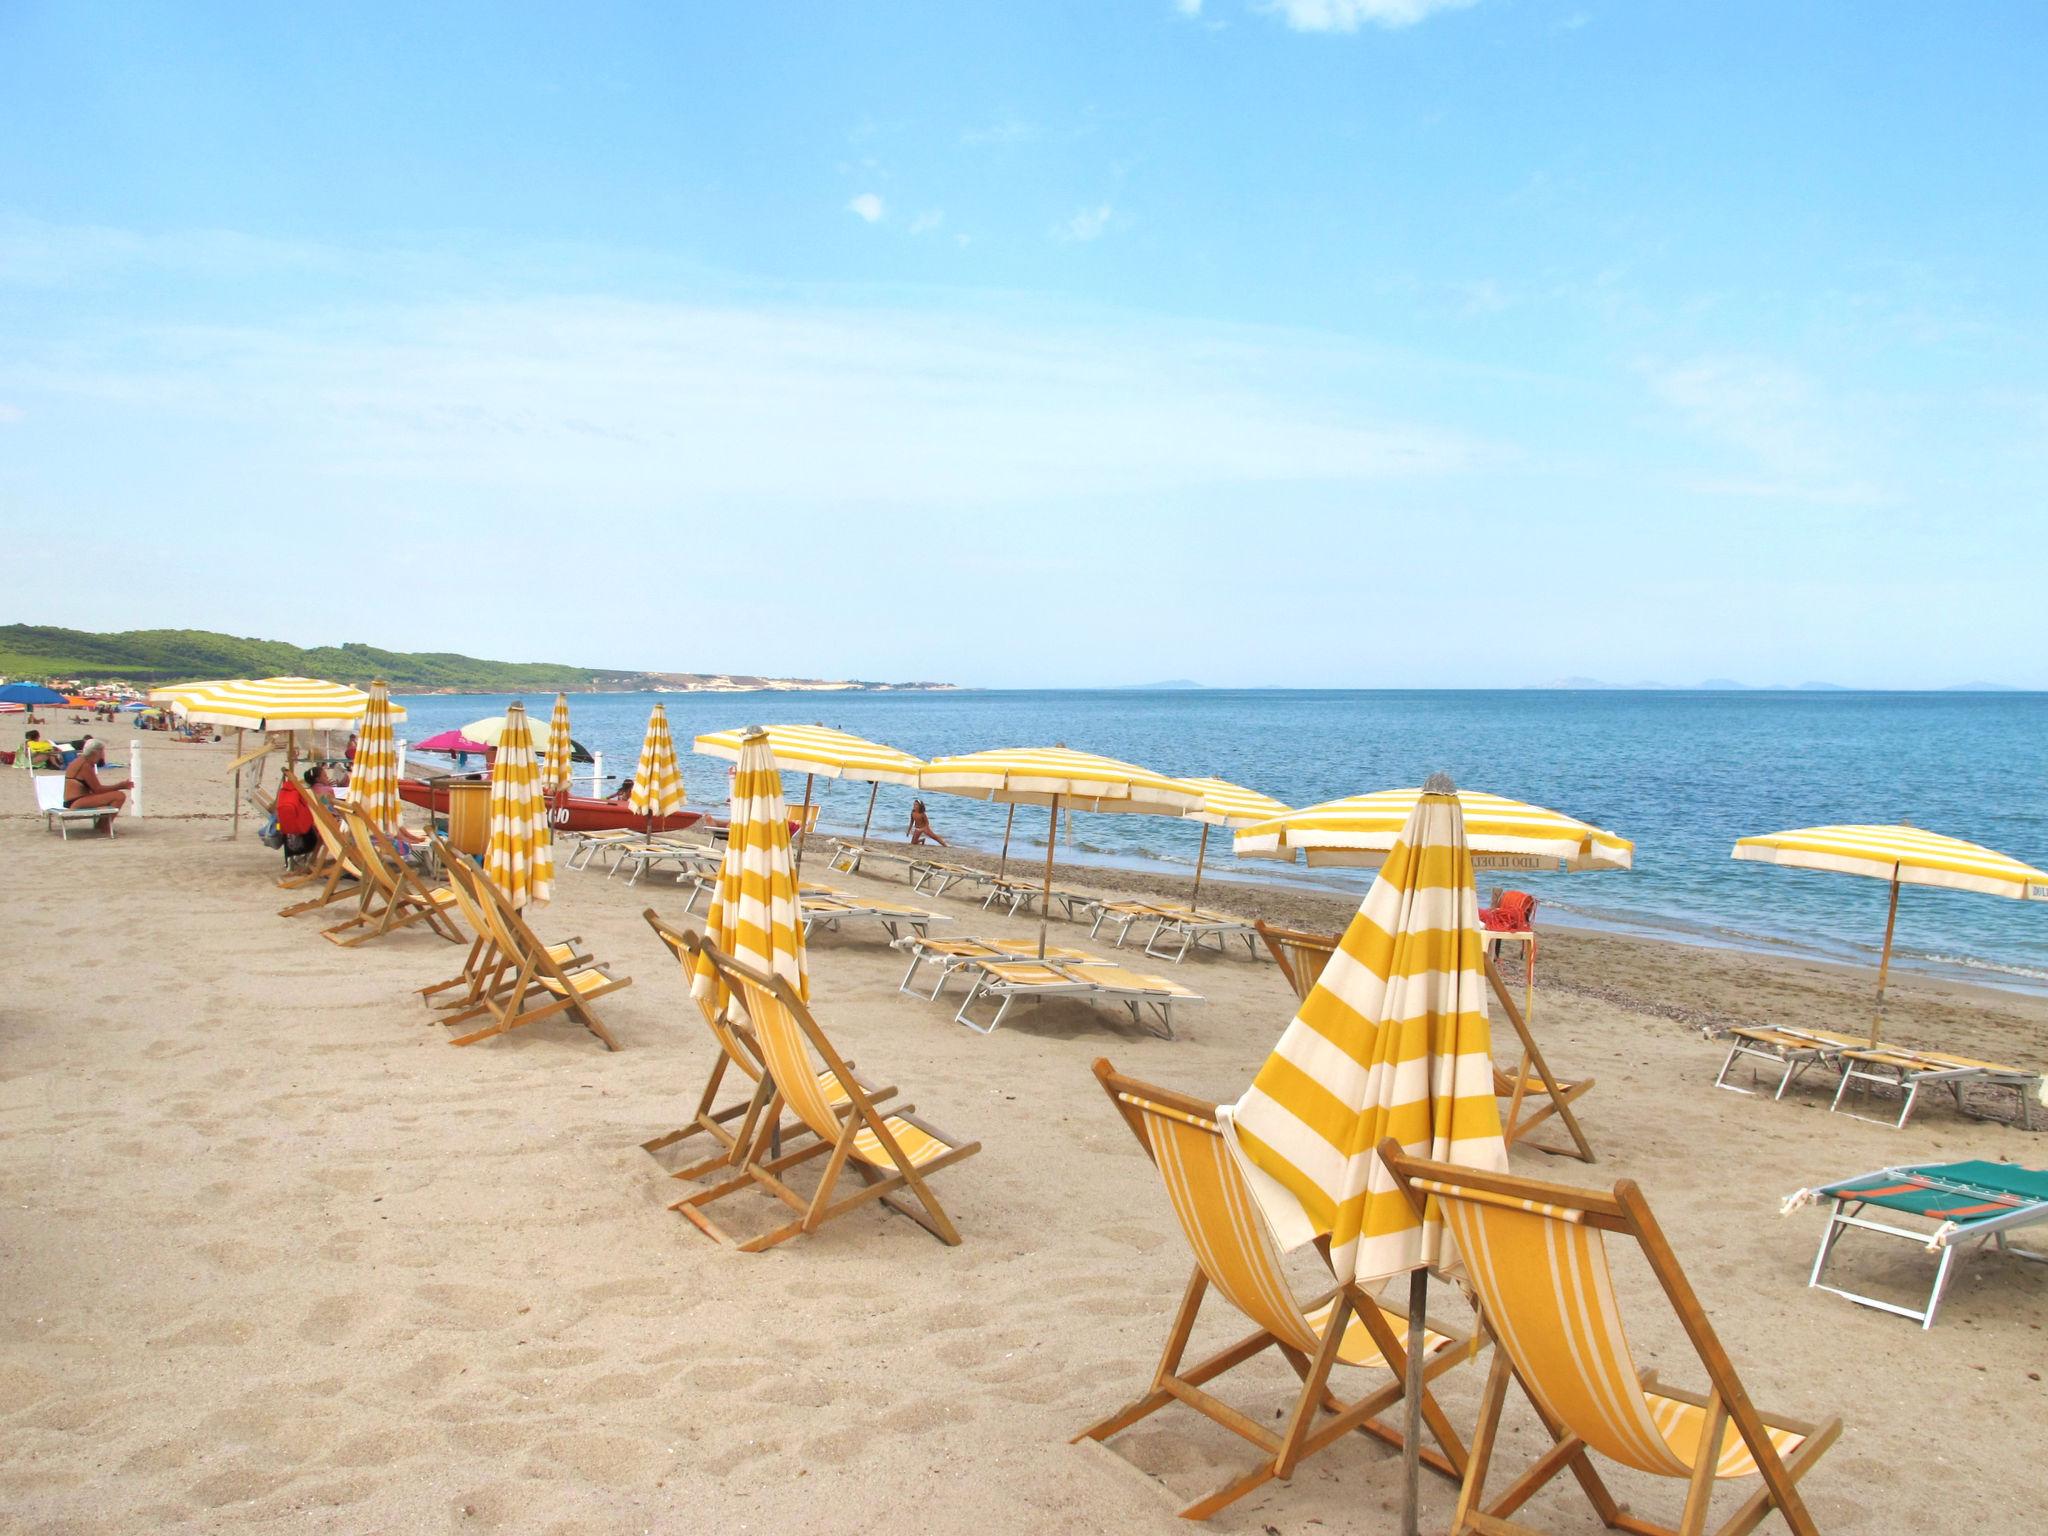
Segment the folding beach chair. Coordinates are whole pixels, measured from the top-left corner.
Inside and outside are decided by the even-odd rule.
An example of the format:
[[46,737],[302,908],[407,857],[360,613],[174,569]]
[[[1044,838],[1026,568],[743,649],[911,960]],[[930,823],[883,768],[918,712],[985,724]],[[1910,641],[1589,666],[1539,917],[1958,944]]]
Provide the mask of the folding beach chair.
[[334,814],[320,796],[309,793],[303,796],[314,824],[318,847],[313,866],[306,872],[279,882],[282,886],[299,887],[318,881],[321,887],[316,895],[279,910],[280,917],[289,917],[330,905],[352,896],[361,897],[362,870],[352,850],[345,829],[337,824]]
[[[496,941],[477,883],[481,876],[470,859],[436,836],[431,840],[446,876],[446,881],[475,937],[462,967],[454,977],[417,989],[426,1005],[444,1010],[443,1023],[453,1025],[483,1015],[485,999],[498,997],[517,971],[516,962]],[[580,935],[545,945],[549,956],[565,971],[574,971],[596,963],[583,949]],[[436,1000],[439,994],[461,988],[460,996]]]
[[806,939],[818,928],[837,932],[846,920],[868,920],[880,925],[893,945],[906,931],[922,936],[932,923],[953,921],[950,917],[905,904],[841,892],[802,896],[801,905]]
[[[1038,947],[1035,939],[997,940],[970,937],[939,939],[914,933],[895,940],[895,946],[910,955],[909,963],[898,991],[936,1001],[948,979],[957,971],[978,969],[983,962],[1019,960],[1037,957]],[[1044,955],[1047,960],[1080,964],[1106,963],[1084,950],[1049,944]],[[921,966],[931,965],[937,970],[937,979],[929,994],[912,985]]]
[[[1534,1530],[1508,1517],[1568,1468],[1606,1526],[1648,1536],[1697,1536],[1704,1532],[1716,1481],[1761,1474],[1764,1483],[1718,1529],[1717,1536],[1744,1536],[1776,1507],[1797,1536],[1817,1536],[1797,1485],[1841,1432],[1839,1418],[1816,1425],[1757,1412],[1638,1187],[1623,1179],[1608,1194],[1407,1156],[1390,1137],[1379,1155],[1419,1217],[1432,1199],[1466,1269],[1485,1328],[1497,1343],[1452,1528],[1453,1535],[1509,1536]],[[1605,1251],[1608,1232],[1638,1244],[1710,1382],[1705,1397],[1667,1387],[1635,1367]],[[1554,1443],[1490,1505],[1484,1490],[1510,1382],[1518,1383]],[[1668,1528],[1622,1510],[1592,1461],[1594,1452],[1638,1471],[1688,1482],[1680,1525]]]
[[[1960,1114],[1972,1115],[1964,1096],[1964,1088],[1975,1083],[2014,1090],[2022,1129],[2033,1130],[2032,1107],[2042,1088],[2042,1075],[2019,1068],[1943,1053],[1900,1046],[1860,1044],[1839,1053],[1841,1076],[1831,1109],[1856,1117],[1902,1129],[1915,1106],[1917,1096],[1923,1087],[1947,1088]],[[1853,1083],[1900,1090],[1901,1104],[1897,1118],[1888,1121],[1843,1110],[1843,1099]]]
[[510,977],[479,998],[470,1015],[490,1017],[485,1027],[450,1039],[450,1045],[465,1046],[567,1013],[614,1052],[620,1047],[591,1005],[596,999],[630,986],[632,978],[612,976],[599,964],[586,958],[573,969],[538,939],[485,873],[473,870],[465,877],[491,941],[506,961]]
[[907,880],[914,883],[917,871],[929,861],[915,855],[884,847],[874,847],[842,840],[836,842],[827,867],[836,872],[856,874],[868,863],[881,863],[898,866]]
[[[749,1146],[772,1091],[761,1047],[747,1022],[702,999],[695,1000],[719,1050],[690,1123],[640,1144],[652,1155],[703,1133],[720,1145],[720,1153],[673,1172],[670,1177],[689,1180],[733,1163],[735,1152]],[[668,924],[650,908],[642,916],[678,961],[685,990],[695,996],[690,984],[698,936]],[[834,1111],[842,1111],[852,1100],[830,1067],[817,1073],[817,1088]],[[749,1090],[749,1097],[718,1107],[718,1095],[729,1067],[737,1068]],[[803,1121],[786,1121],[777,1128],[770,1145],[779,1156],[781,1142],[810,1134]],[[853,1074],[871,1104],[894,1097],[895,1086],[876,1086]],[[854,1062],[847,1061],[847,1071],[854,1072]]]
[[[1127,1009],[1134,1024],[1163,1039],[1174,1039],[1172,1011],[1177,1003],[1202,1002],[1202,996],[1165,978],[1137,972],[1107,961],[1079,962],[1023,959],[982,961],[976,966],[974,981],[956,1014],[956,1021],[980,1034],[994,1033],[1018,1001],[1040,1002],[1067,997],[1092,1005],[1115,1004]],[[986,997],[997,1001],[996,1013],[985,1024],[970,1018],[970,1010]]]
[[[1147,1393],[1073,1438],[1102,1441],[1178,1400],[1259,1448],[1264,1457],[1257,1467],[1180,1511],[1184,1519],[1205,1519],[1274,1478],[1289,1479],[1300,1462],[1357,1430],[1399,1447],[1401,1434],[1375,1418],[1404,1397],[1406,1317],[1352,1284],[1342,1285],[1305,1308],[1296,1300],[1245,1181],[1218,1128],[1214,1105],[1117,1074],[1107,1059],[1095,1061],[1095,1076],[1157,1169],[1195,1263]],[[1301,1389],[1277,1433],[1204,1390],[1207,1384],[1272,1347],[1301,1379]],[[1466,1450],[1426,1384],[1478,1353],[1474,1339],[1425,1330],[1422,1415],[1438,1447],[1421,1449],[1423,1463],[1454,1479],[1466,1470]],[[1255,1325],[1252,1333],[1190,1367],[1182,1362],[1200,1310],[1211,1290]],[[1388,1371],[1392,1380],[1348,1404],[1328,1389],[1334,1366]]]
[[399,855],[393,852],[358,809],[348,805],[340,808],[341,824],[346,828],[354,861],[363,874],[358,915],[322,931],[325,938],[344,947],[353,947],[421,921],[436,934],[453,943],[463,938],[452,919],[458,904],[454,892],[446,886],[428,889]]
[[1867,1043],[1864,1039],[1824,1031],[1784,1026],[1744,1025],[1729,1027],[1725,1032],[1731,1046],[1715,1081],[1717,1087],[1744,1094],[1758,1092],[1728,1079],[1738,1061],[1764,1063],[1780,1072],[1772,1098],[1781,1100],[1789,1087],[1814,1066],[1822,1066],[1840,1072],[1842,1052]]
[[[1808,1284],[1860,1304],[1912,1319],[1931,1329],[1950,1279],[1952,1263],[1961,1249],[1990,1245],[2015,1258],[2048,1264],[2048,1254],[2010,1245],[2009,1233],[2048,1222],[2048,1172],[1981,1160],[1893,1167],[1795,1194],[1785,1203],[1787,1212],[1823,1197],[1834,1202]],[[1919,1310],[1824,1283],[1822,1277],[1840,1239],[1853,1229],[1907,1241],[1939,1258],[1926,1304]],[[1934,1225],[1902,1226],[1890,1214],[1883,1221],[1866,1213],[1874,1209]]]
[[[1573,1157],[1591,1164],[1597,1159],[1571,1106],[1595,1085],[1592,1077],[1565,1082],[1554,1075],[1523,1014],[1509,993],[1491,956],[1484,962],[1490,988],[1506,1014],[1522,1048],[1522,1058],[1512,1073],[1494,1065],[1495,1095],[1509,1101],[1503,1113],[1503,1136],[1509,1146],[1524,1143],[1549,1155]],[[1272,926],[1260,921],[1254,925],[1299,1000],[1306,1001],[1341,942],[1341,937]],[[1573,1145],[1566,1147],[1530,1140],[1531,1133],[1554,1116],[1565,1128]]]
[[[772,1092],[749,1143],[736,1156],[741,1172],[678,1203],[676,1208],[715,1241],[729,1240],[704,1210],[740,1189],[757,1188],[798,1212],[797,1219],[740,1244],[741,1251],[758,1252],[818,1228],[833,1218],[875,1199],[888,1204],[951,1246],[961,1237],[926,1182],[931,1175],[978,1152],[980,1143],[960,1141],[915,1116],[907,1103],[887,1113],[880,1111],[787,980],[768,976],[727,957],[709,940],[685,934],[684,942],[709,958],[728,987],[739,996],[760,1047]],[[794,1151],[771,1154],[772,1133],[786,1105],[818,1139]],[[822,1156],[827,1158],[816,1191],[808,1200],[782,1180],[787,1170]],[[847,1095],[845,1104],[834,1106],[823,1087],[813,1051]],[[862,1185],[849,1194],[835,1194],[849,1170]]]

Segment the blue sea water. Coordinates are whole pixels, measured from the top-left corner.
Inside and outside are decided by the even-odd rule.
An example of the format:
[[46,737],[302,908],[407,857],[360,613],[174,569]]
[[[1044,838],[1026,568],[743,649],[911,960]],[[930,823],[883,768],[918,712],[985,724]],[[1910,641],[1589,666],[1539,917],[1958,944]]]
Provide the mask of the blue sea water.
[[[1180,775],[1215,774],[1299,805],[1367,790],[1413,785],[1440,769],[1462,785],[1554,807],[1635,840],[1635,870],[1624,873],[1516,876],[1562,919],[1715,943],[1780,948],[1841,960],[1874,959],[1883,931],[1886,888],[1881,882],[1732,861],[1737,836],[1817,823],[1905,820],[2048,866],[2048,797],[2043,794],[2048,694],[1788,692],[1168,690],[819,694],[667,694],[666,703],[692,800],[723,802],[726,764],[689,754],[690,735],[752,722],[820,721],[927,757],[1004,746],[1064,743]],[[2048,987],[2048,905],[1909,887],[1900,900],[1898,962],[2031,989]],[[1192,869],[1199,827],[1161,818],[1080,814],[1062,858]],[[630,773],[654,694],[572,695],[572,729],[614,775]],[[934,826],[952,840],[992,848],[1002,841],[1006,807],[927,795]],[[1209,865],[1219,876],[1365,886],[1370,874],[1234,860],[1223,831],[1210,836]],[[403,734],[414,740],[503,709],[506,696],[413,696]],[[857,829],[867,808],[869,785],[819,782],[823,826]],[[877,830],[901,836],[912,792],[883,785],[874,817]],[[1044,849],[1045,813],[1019,809],[1014,847]],[[526,700],[544,722],[553,697]]]

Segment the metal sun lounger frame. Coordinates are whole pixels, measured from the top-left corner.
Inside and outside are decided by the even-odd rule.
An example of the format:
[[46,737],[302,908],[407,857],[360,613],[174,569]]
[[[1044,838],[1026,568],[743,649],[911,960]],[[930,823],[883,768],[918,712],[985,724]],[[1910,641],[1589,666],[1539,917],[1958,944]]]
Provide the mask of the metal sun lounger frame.
[[[1993,1244],[2003,1253],[2032,1262],[2048,1264],[2048,1254],[2011,1246],[2008,1234],[2018,1229],[2048,1222],[2048,1198],[2030,1199],[1962,1180],[1939,1177],[1951,1165],[1921,1164],[1890,1167],[1812,1190],[1813,1197],[1831,1199],[1833,1204],[1809,1278],[1809,1287],[1826,1291],[1862,1305],[1918,1321],[1924,1331],[1932,1327],[1949,1282],[1956,1253],[1966,1246]],[[1824,1283],[1821,1276],[1841,1237],[1851,1230],[1867,1231],[1913,1242],[1929,1252],[1940,1253],[1926,1305],[1920,1310]],[[1919,1183],[1932,1190],[1951,1190],[1960,1198],[1996,1196],[2014,1201],[2010,1212],[1964,1223],[1946,1219],[1934,1230],[1910,1228],[1861,1214],[1876,1202],[1861,1198],[1854,1187],[1878,1178]]]
[[[920,933],[895,939],[894,946],[910,955],[909,965],[899,983],[899,992],[932,1001],[938,998],[948,980],[958,971],[976,969],[988,961],[1025,961],[1037,959],[1035,941],[991,941],[969,936],[953,937],[935,941]],[[1045,958],[1062,963],[1082,965],[1105,962],[1083,951],[1061,946],[1048,946]],[[920,966],[929,964],[937,967],[937,982],[928,994],[911,985]]]
[[[1203,1002],[1200,996],[1161,978],[1144,978],[1128,971],[1123,974],[1161,983],[1157,988],[1122,985],[1100,974],[1123,969],[1107,961],[1086,963],[1025,960],[981,962],[975,978],[955,1016],[955,1021],[980,1034],[993,1034],[1018,1001],[1042,1002],[1053,998],[1074,997],[1092,1004],[1118,1003],[1128,1010],[1133,1024],[1162,1039],[1175,1039],[1171,1010],[1176,1002]],[[984,1025],[969,1017],[969,1010],[986,995],[999,999],[996,1014]],[[1028,981],[1004,975],[1005,970],[1032,967],[1055,973],[1056,979]]]
[[1751,1096],[1761,1091],[1728,1082],[1727,1077],[1739,1057],[1771,1062],[1781,1069],[1780,1082],[1771,1096],[1780,1101],[1791,1084],[1816,1064],[1840,1071],[1839,1054],[1858,1045],[1858,1039],[1826,1032],[1774,1026],[1738,1026],[1726,1031],[1731,1039],[1731,1047],[1715,1080],[1716,1087]]
[[[1227,953],[1229,940],[1235,936],[1246,943],[1249,955],[1256,960],[1260,948],[1256,924],[1250,921],[1199,909],[1140,902],[1109,902],[1097,900],[1090,938],[1097,937],[1105,923],[1120,924],[1113,944],[1122,949],[1132,926],[1150,919],[1154,925],[1141,950],[1147,956],[1179,964],[1190,951],[1213,939],[1218,954]],[[1180,945],[1170,953],[1158,947],[1162,937],[1178,936]]]
[[676,883],[715,874],[722,859],[722,851],[707,843],[664,841],[658,837],[650,842],[612,844],[609,851],[611,863],[606,876],[607,880],[628,862],[635,866],[627,884],[632,886],[650,867],[670,862],[677,864]]
[[[1727,1075],[1739,1057],[1775,1062],[1782,1071],[1773,1099],[1782,1099],[1789,1086],[1816,1064],[1840,1074],[1830,1109],[1870,1123],[1904,1128],[1923,1086],[1946,1087],[1951,1091],[1960,1114],[1971,1115],[1962,1093],[1970,1082],[2014,1089],[2022,1129],[2033,1129],[2032,1102],[2041,1085],[2041,1075],[1997,1064],[1942,1053],[1885,1045],[1823,1031],[1774,1026],[1740,1026],[1730,1030],[1731,1048],[1716,1078],[1716,1086],[1743,1094],[1758,1092],[1727,1081]],[[1841,1106],[1852,1082],[1896,1088],[1903,1094],[1899,1113],[1894,1119],[1858,1114]]]
[[819,894],[801,898],[799,904],[806,939],[818,928],[836,931],[845,919],[872,919],[884,929],[892,946],[900,941],[904,928],[919,937],[925,936],[931,923],[953,921],[950,917],[896,903],[873,900],[846,893]]

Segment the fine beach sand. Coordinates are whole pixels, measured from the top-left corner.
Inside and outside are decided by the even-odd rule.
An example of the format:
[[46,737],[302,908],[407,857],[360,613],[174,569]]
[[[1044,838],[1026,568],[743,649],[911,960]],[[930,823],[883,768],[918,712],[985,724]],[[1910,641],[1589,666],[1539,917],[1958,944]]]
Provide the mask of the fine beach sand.
[[[33,815],[26,774],[0,771],[0,1459],[0,1530],[380,1531],[1183,1531],[1174,1511],[1253,1463],[1251,1448],[1186,1410],[1170,1409],[1101,1447],[1067,1439],[1144,1389],[1190,1265],[1156,1177],[1088,1074],[1092,1059],[1216,1100],[1239,1094],[1293,1010],[1271,962],[1208,957],[1159,968],[1204,994],[1170,1043],[1073,1006],[1026,1009],[990,1038],[954,1026],[950,1006],[899,995],[900,958],[865,927],[813,943],[814,1007],[847,1056],[983,1152],[934,1181],[965,1242],[954,1250],[873,1206],[761,1257],[719,1250],[664,1205],[684,1192],[638,1144],[686,1119],[713,1055],[710,1039],[640,909],[681,916],[682,892],[668,881],[561,872],[540,932],[577,935],[634,985],[600,1005],[621,1052],[562,1022],[455,1051],[412,990],[453,972],[462,951],[416,929],[349,952],[320,940],[321,915],[279,919],[278,855],[228,828],[227,749],[145,741],[147,816],[110,839],[59,840]],[[1795,1416],[1841,1415],[1846,1432],[1804,1485],[1826,1533],[2037,1529],[2048,1508],[2048,1268],[1987,1256],[1964,1260],[1933,1332],[1804,1287],[1822,1217],[1777,1212],[1790,1190],[1891,1163],[1981,1157],[2048,1166],[2048,1140],[1929,1099],[1905,1132],[1828,1114],[1818,1083],[1776,1102],[1714,1090],[1722,1049],[1701,1037],[1701,1021],[1751,1019],[1854,1028],[1867,1021],[1868,974],[1797,961],[1558,930],[1546,934],[1533,1022],[1559,1072],[1599,1079],[1580,1106],[1597,1167],[1517,1151],[1516,1169],[1569,1182],[1640,1181],[1757,1402]],[[1399,1498],[1396,1454],[1355,1436],[1212,1521],[1222,1532],[1387,1531]],[[2039,1067],[2048,1062],[2048,1000],[1899,976],[1889,1017],[1896,1038]],[[1621,1268],[1639,1362],[1688,1387],[1703,1381],[1645,1269]],[[1332,929],[1347,908],[1317,893],[1217,886],[1204,902]],[[1931,1260],[1898,1243],[1844,1253],[1849,1276],[1906,1297],[1923,1293]],[[1224,1395],[1267,1422],[1291,1399],[1292,1374],[1272,1360],[1236,1374]],[[1547,1530],[1599,1529],[1568,1477],[1522,1516]],[[939,897],[943,932],[1025,936],[1037,927]],[[1673,1520],[1683,1488],[1615,1472],[1611,1482],[1643,1515]],[[1503,1487],[1540,1443],[1533,1415],[1517,1402],[1494,1467]],[[1484,1370],[1461,1369],[1438,1387],[1454,1423],[1469,1430]],[[1454,1490],[1425,1475],[1425,1530],[1447,1526]],[[775,1212],[743,1195],[721,1208],[734,1228],[757,1232]],[[1136,893],[1144,879],[1086,869],[1072,882]],[[898,882],[833,876],[840,884],[911,900]],[[1196,1346],[1243,1331],[1212,1310]]]

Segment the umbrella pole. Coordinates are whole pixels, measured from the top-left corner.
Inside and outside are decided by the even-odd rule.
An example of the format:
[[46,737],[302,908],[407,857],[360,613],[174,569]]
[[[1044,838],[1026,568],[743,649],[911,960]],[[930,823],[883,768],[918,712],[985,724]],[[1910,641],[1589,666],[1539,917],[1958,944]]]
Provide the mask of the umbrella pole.
[[1190,900],[1191,911],[1197,906],[1210,827],[1205,821],[1202,825],[1201,837]]
[[1044,886],[1041,898],[1041,914],[1038,951],[1038,959],[1042,962],[1046,956],[1050,898],[1059,810],[1059,797],[1056,793],[1052,798],[1044,876]]
[[998,880],[1002,879],[1006,873],[1007,859],[1011,842],[1011,833],[1013,826],[1016,807],[1014,801],[1008,808],[1005,835],[997,875]]
[[1889,898],[1888,913],[1879,973],[1876,1000],[1876,1010],[1873,1017],[1871,1040],[1873,1047],[1877,1044],[1881,1028],[1883,1007],[1900,893],[1899,870],[1895,864]]
[[815,775],[807,774],[803,805],[798,818],[799,823],[793,854],[793,870],[800,872],[803,853],[809,822],[809,814]]
[[1421,1397],[1424,1389],[1423,1370],[1424,1335],[1427,1298],[1427,1268],[1419,1267],[1411,1272],[1408,1305],[1408,1325],[1405,1362],[1402,1509],[1401,1536],[1419,1536],[1419,1511],[1420,1438],[1422,1433]]
[[863,849],[868,838],[879,789],[880,780],[875,780],[871,787],[870,801],[864,821],[860,839]]
[[240,763],[243,753],[244,731],[238,727],[236,747],[237,766],[234,777],[234,801],[231,818],[231,838],[238,837],[239,829],[240,810],[242,799],[242,771]]

